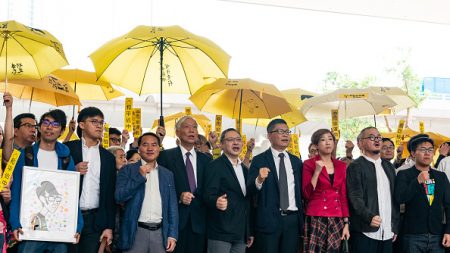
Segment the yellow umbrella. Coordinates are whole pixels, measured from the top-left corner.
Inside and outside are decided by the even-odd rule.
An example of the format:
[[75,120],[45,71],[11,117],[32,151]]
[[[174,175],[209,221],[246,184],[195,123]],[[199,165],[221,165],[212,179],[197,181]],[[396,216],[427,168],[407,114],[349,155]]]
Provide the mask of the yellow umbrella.
[[230,56],[214,43],[206,38],[195,35],[178,26],[159,27],[139,26],[128,33],[108,42],[90,55],[94,65],[99,80],[108,81],[133,91],[139,94],[160,93],[161,99],[161,118],[163,122],[162,101],[162,92],[173,93],[183,93],[192,94],[205,83],[204,78],[216,78],[227,77]]
[[[306,99],[318,95],[312,92],[301,89],[289,89],[287,90],[282,90],[281,92],[288,102],[291,108],[292,112],[289,112],[276,117],[277,118],[282,118],[288,123],[289,127],[293,127],[298,125],[308,120],[304,116],[299,110],[306,100]],[[249,124],[257,126],[267,126],[272,119],[244,119],[243,122]]]
[[[165,116],[165,125],[166,135],[169,136],[175,137],[176,136],[175,131],[175,125],[178,120],[182,117],[187,115],[187,114],[183,112],[179,112],[168,116]],[[204,135],[204,130],[210,123],[210,119],[204,115],[202,114],[191,114],[190,116],[194,118],[197,122],[200,128],[199,127],[199,132]],[[152,129],[156,130],[156,129],[159,125],[159,120],[155,120],[152,125]]]
[[204,86],[189,98],[200,110],[223,115],[234,119],[255,118],[271,118],[283,114],[292,110],[288,103],[279,90],[274,85],[262,83],[249,79],[220,79],[210,84]]
[[[61,80],[52,75],[48,75],[42,79],[24,79],[10,80],[8,87],[8,91],[14,96],[21,99],[30,99],[30,107],[31,105],[31,101],[38,101],[43,103],[50,104],[55,106],[72,105],[81,105],[78,97],[68,83]],[[3,86],[0,90],[4,92],[5,88],[3,82]]]
[[59,68],[68,64],[67,60],[64,53],[62,45],[56,38],[47,31],[29,27],[15,21],[7,21],[5,22],[0,22],[0,77],[7,82],[8,78],[13,79],[18,79],[33,78],[40,79],[54,70]]
[[57,77],[68,82],[75,92],[80,98],[82,100],[110,100],[124,95],[123,93],[113,88],[111,84],[107,82],[101,81],[96,81],[96,76],[94,72],[90,72],[78,69],[58,69],[51,74]]

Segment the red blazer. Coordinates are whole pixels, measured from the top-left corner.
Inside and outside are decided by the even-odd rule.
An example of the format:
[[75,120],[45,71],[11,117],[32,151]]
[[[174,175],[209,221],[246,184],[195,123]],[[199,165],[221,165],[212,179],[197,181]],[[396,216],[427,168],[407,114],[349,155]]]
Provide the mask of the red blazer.
[[315,170],[316,165],[315,162],[321,159],[319,155],[305,161],[303,165],[302,184],[302,190],[303,196],[306,201],[306,215],[310,216],[333,217],[349,217],[348,202],[346,191],[346,164],[343,162],[335,159],[331,159],[334,165],[334,178],[333,187],[331,184],[330,179],[325,167],[323,167],[318,179],[315,190],[311,183],[311,179]]

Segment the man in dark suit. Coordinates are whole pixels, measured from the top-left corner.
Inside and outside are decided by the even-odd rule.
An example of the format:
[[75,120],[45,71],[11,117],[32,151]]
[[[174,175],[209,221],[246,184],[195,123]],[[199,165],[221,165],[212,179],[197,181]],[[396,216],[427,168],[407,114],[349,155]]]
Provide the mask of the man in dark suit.
[[156,160],[160,152],[160,138],[155,134],[150,132],[142,135],[138,140],[139,152],[142,159],[135,163],[127,165],[120,170],[117,176],[117,183],[115,195],[117,202],[125,204],[125,210],[120,229],[120,235],[118,247],[123,250],[127,250],[126,253],[133,253],[146,252],[159,253],[172,252],[176,245],[176,240],[178,236],[178,218],[177,201],[173,176],[172,172],[156,163]]
[[178,200],[179,222],[179,237],[175,251],[179,253],[203,253],[206,245],[206,207],[203,201],[203,193],[204,175],[207,165],[211,159],[206,155],[200,152],[196,152],[194,148],[195,142],[198,138],[197,123],[191,116],[184,116],[178,120],[175,126],[177,138],[181,141],[178,147],[162,151],[158,160],[158,164],[171,170],[174,175],[176,190]]
[[222,132],[220,139],[221,147],[223,151],[223,155],[210,163],[207,169],[205,179],[205,192],[204,197],[208,207],[207,229],[208,245],[208,253],[245,253],[246,247],[250,247],[253,242],[252,232],[250,230],[250,197],[248,197],[246,188],[247,168],[239,158],[243,144],[241,136],[235,129],[230,128]]
[[380,154],[382,143],[382,137],[379,132],[375,127],[367,127],[362,130],[358,136],[358,146],[363,150],[363,155],[351,163],[347,169],[347,193],[349,202],[350,218],[349,216],[351,235],[350,240],[352,252],[382,253],[389,253],[393,251],[392,242],[395,240],[398,233],[399,215],[399,206],[394,198],[394,193],[395,171],[394,166],[388,161],[381,159]]
[[303,229],[303,215],[301,197],[301,184],[302,164],[301,159],[285,151],[290,141],[290,131],[286,122],[281,119],[275,119],[270,122],[267,127],[268,138],[271,144],[271,148],[264,152],[254,157],[250,169],[247,184],[248,194],[256,194],[257,200],[255,223],[255,241],[257,248],[257,252],[268,253],[292,253],[297,252],[299,244],[299,237]]
[[114,196],[116,173],[115,157],[100,145],[100,140],[103,134],[104,118],[103,114],[98,108],[92,107],[87,107],[80,111],[77,119],[78,123],[77,133],[82,139],[65,143],[69,148],[77,170],[81,173],[80,188],[80,206],[84,221],[84,226],[81,235],[80,241],[78,245],[70,249],[71,252],[88,253],[98,253],[99,241],[105,238],[108,244],[112,243],[113,234],[112,233],[115,223],[115,203]]
[[[395,197],[398,203],[406,205],[402,232],[403,238],[402,252],[444,252],[444,247],[450,247],[450,186],[448,178],[443,172],[434,170],[430,165],[433,160],[434,148],[434,144],[433,140],[426,136],[416,138],[412,138],[408,144],[411,148],[411,155],[415,161],[415,165],[408,169],[399,172],[396,178],[395,185]],[[445,217],[445,225],[441,224]]]

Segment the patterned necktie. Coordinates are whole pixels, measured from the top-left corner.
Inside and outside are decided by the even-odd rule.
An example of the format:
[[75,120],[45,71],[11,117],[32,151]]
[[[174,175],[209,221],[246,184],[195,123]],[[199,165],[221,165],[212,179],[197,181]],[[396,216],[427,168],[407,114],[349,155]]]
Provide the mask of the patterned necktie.
[[284,153],[280,153],[279,155],[280,159],[279,168],[279,181],[278,179],[279,190],[280,206],[281,210],[286,210],[289,206],[289,198],[288,191],[287,176],[286,169],[284,161]]
[[193,166],[191,162],[189,157],[191,154],[192,153],[188,152],[186,154],[186,170],[188,178],[189,184],[190,189],[192,193],[194,193],[196,189],[196,184],[194,172]]

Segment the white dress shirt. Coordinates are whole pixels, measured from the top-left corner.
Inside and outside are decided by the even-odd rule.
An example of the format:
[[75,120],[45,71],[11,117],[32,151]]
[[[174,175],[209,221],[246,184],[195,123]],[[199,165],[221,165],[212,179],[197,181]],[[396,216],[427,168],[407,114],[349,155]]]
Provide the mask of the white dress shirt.
[[440,171],[444,172],[449,180],[450,180],[450,156],[446,156],[448,157],[443,158],[440,162],[438,166],[437,170]]
[[[280,153],[284,153],[284,162],[286,171],[288,187],[289,202],[289,206],[287,210],[296,211],[299,209],[296,205],[295,196],[295,180],[292,166],[289,155],[286,151],[280,152],[271,147],[271,150],[276,168],[277,175],[279,180],[279,169],[280,159],[279,155]],[[261,189],[263,184],[259,184],[257,179],[256,177],[255,184],[257,189],[259,190]]]
[[80,199],[80,209],[85,210],[94,209],[99,207],[100,183],[100,170],[101,164],[99,146],[100,142],[93,146],[89,147],[86,146],[84,138],[81,138],[82,146],[82,160],[88,162],[88,168],[87,172],[84,176],[83,180],[82,191]]
[[185,149],[185,148],[180,145],[179,147],[180,147],[182,154],[184,163],[186,166],[186,153],[189,152],[192,154],[189,157],[190,160],[192,164],[195,178],[196,185],[197,187],[197,166],[196,168],[197,157],[195,149],[193,148],[190,150]]
[[[150,171],[146,176],[145,191],[144,199],[143,201],[139,219],[138,220],[139,222],[152,223],[160,223],[162,220],[162,204],[159,186],[158,167],[157,163],[155,163],[155,168]],[[147,163],[141,159],[142,165],[144,165]]]
[[234,171],[238,179],[238,181],[244,196],[246,196],[246,186],[245,179],[242,166],[242,162],[238,157],[238,161],[237,164],[234,164],[232,160],[228,158],[234,169]]
[[391,204],[392,206],[390,183],[388,178],[382,166],[382,162],[381,157],[375,160],[367,156],[363,155],[364,158],[375,165],[376,177],[377,183],[377,187],[378,203],[380,216],[382,221],[379,229],[375,232],[368,232],[362,233],[371,239],[378,240],[388,240],[392,239],[394,235],[391,224],[392,213]]

